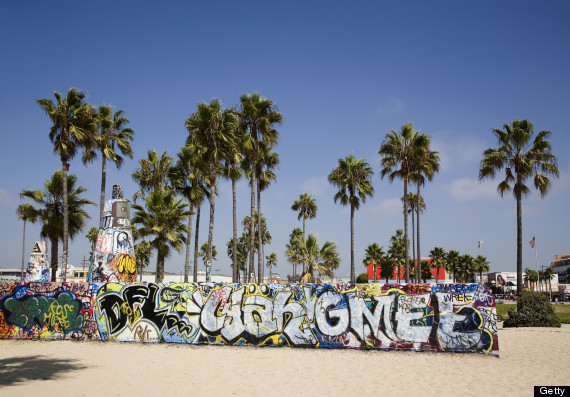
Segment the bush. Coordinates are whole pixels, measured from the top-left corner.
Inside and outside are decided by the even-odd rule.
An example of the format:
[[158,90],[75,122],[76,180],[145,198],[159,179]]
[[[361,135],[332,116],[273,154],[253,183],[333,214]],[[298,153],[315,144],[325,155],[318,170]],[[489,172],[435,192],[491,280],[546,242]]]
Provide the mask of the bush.
[[504,327],[561,327],[560,322],[554,311],[551,303],[546,296],[538,292],[528,292],[524,291],[517,299],[517,309],[511,308],[508,313],[508,317],[504,322]]
[[362,273],[358,275],[356,279],[356,283],[368,283],[368,277],[367,273]]

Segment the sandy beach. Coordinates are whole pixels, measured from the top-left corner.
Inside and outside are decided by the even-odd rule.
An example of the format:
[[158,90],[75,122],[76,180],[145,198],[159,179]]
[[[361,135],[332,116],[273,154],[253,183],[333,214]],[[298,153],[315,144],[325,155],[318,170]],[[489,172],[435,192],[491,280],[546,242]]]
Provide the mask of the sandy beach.
[[348,393],[359,396],[386,395],[400,396],[432,392],[442,396],[455,395],[532,395],[534,385],[568,385],[570,381],[570,328],[499,329],[500,358],[478,354],[310,349],[290,348],[268,348],[98,342],[0,340],[0,394],[4,396],[50,395],[67,396],[146,395],[186,394],[199,395],[288,395],[302,393],[308,395],[335,395]]

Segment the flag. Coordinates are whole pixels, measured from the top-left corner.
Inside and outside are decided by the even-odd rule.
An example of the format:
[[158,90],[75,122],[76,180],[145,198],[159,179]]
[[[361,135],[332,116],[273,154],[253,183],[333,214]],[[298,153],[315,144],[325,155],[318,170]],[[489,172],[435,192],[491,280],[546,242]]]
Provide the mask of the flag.
[[533,249],[535,246],[535,237],[533,236],[532,240],[529,241],[529,243]]
[[478,242],[478,248],[482,248],[481,247],[483,243],[483,241],[479,239]]

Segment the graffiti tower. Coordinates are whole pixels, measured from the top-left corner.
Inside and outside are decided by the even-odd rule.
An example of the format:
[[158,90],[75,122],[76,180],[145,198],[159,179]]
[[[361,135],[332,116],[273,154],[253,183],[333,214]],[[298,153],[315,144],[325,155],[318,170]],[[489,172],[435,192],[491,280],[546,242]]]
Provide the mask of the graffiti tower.
[[45,282],[50,281],[50,274],[51,276],[47,251],[47,245],[45,241],[35,241],[24,278],[25,282]]
[[129,201],[125,199],[120,185],[114,185],[112,199],[106,202],[101,222],[93,256],[87,281],[96,282],[136,282],[136,270],[134,252],[134,247],[131,229],[129,210],[130,205]]

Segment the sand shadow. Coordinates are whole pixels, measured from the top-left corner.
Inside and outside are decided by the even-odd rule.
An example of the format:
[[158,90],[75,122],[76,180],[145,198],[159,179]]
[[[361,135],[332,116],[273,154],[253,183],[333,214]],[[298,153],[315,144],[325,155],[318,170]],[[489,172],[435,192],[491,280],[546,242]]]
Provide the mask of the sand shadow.
[[47,380],[56,379],[73,370],[80,370],[86,368],[84,364],[79,364],[79,360],[67,359],[59,359],[55,358],[51,359],[45,358],[41,356],[26,356],[24,357],[15,357],[0,359],[0,387],[7,386],[21,382],[36,380]]

